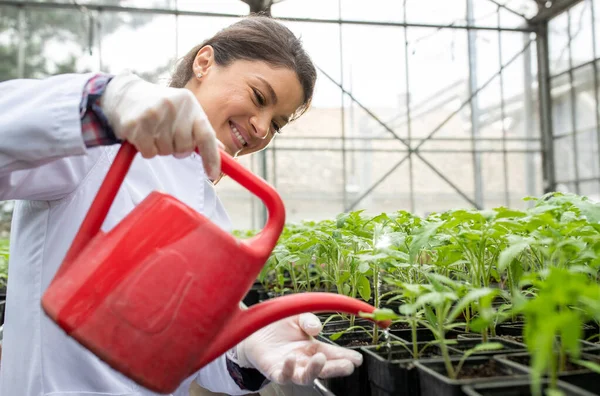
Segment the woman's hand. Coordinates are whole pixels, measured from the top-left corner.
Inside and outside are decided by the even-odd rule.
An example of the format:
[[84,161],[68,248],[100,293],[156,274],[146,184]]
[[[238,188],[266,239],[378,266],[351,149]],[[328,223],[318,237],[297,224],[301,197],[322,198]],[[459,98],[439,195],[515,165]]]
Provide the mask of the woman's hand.
[[215,133],[204,111],[195,97],[189,90],[161,86],[149,83],[130,73],[116,75],[107,86],[101,100],[101,106],[116,136],[133,144],[144,158],[148,158],[158,155],[179,155],[191,153],[197,147],[202,158],[208,178],[216,179],[220,173],[220,160]]
[[239,362],[243,367],[252,367],[257,369],[270,380],[278,384],[286,384],[290,382],[301,385],[309,385],[317,378],[325,378],[351,375],[354,369],[362,363],[362,355],[355,351],[317,341],[313,337],[320,333],[322,326],[318,318],[312,314],[302,314],[285,319],[270,325],[256,332],[237,346],[237,350]]

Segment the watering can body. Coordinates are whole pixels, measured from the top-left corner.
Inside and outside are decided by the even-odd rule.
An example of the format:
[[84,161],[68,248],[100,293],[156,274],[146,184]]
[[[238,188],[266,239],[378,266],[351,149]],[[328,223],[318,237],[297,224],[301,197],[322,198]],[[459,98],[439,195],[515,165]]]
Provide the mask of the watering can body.
[[284,206],[275,191],[225,154],[221,154],[223,171],[260,197],[269,210],[269,219],[264,229],[252,239],[242,241],[225,232],[207,218],[168,194],[153,192],[108,233],[101,232],[100,227],[136,152],[132,145],[124,143],[57,274],[42,298],[42,305],[46,313],[68,334],[114,368],[147,388],[160,393],[172,392],[187,377],[219,356],[261,327],[296,313],[335,310],[353,313],[361,311],[371,312],[373,307],[346,297],[316,293],[309,296],[290,296],[259,304],[246,311],[240,311],[239,304],[257,276],[276,243],[284,224]]

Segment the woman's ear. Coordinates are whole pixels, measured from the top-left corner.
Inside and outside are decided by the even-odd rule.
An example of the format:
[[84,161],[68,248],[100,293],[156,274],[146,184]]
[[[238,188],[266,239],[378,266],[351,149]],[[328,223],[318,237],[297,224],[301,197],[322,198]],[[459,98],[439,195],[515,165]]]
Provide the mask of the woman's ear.
[[210,69],[214,63],[214,50],[212,46],[206,45],[200,49],[197,53],[193,63],[193,70],[194,74],[197,78],[201,78],[208,73]]

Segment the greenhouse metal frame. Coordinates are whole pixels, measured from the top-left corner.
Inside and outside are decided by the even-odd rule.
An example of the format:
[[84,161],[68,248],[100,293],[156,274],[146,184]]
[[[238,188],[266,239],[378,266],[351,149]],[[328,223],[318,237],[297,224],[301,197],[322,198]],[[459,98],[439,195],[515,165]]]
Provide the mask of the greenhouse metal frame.
[[[554,1],[528,0],[537,6],[537,13],[529,17],[511,7],[511,1],[487,0],[464,0],[466,7],[465,23],[433,24],[406,21],[406,1],[404,1],[404,22],[394,22],[342,19],[341,0],[322,0],[336,2],[340,8],[339,19],[275,16],[282,21],[339,25],[341,79],[336,78],[316,64],[322,77],[339,87],[341,98],[341,136],[337,139],[338,147],[309,148],[288,143],[285,137],[273,144],[258,157],[255,170],[277,187],[276,157],[280,152],[307,151],[339,151],[342,157],[342,211],[354,210],[400,166],[405,163],[409,166],[410,206],[405,209],[414,211],[416,199],[412,183],[414,179],[413,161],[417,158],[462,197],[467,205],[480,209],[487,206],[483,191],[481,156],[485,153],[503,154],[505,203],[509,204],[508,189],[508,153],[523,153],[528,164],[524,172],[531,172],[535,166],[531,159],[534,154],[541,155],[542,186],[534,186],[535,175],[527,175],[530,193],[554,191],[562,186],[578,194],[600,195],[600,178],[598,153],[600,153],[600,121],[598,87],[598,34],[595,17],[599,3],[593,0],[558,0]],[[412,28],[430,29],[435,32],[449,29],[467,31],[469,94],[436,126],[426,131],[425,137],[412,138],[411,119],[415,104],[411,104],[408,29]],[[343,38],[342,26],[355,25],[403,28],[405,43],[398,43],[398,51],[404,51],[404,79],[406,86],[405,112],[402,116],[407,127],[407,136],[401,136],[349,89],[344,80]],[[196,11],[177,9],[177,1],[173,7],[159,8],[127,7],[96,2],[20,1],[0,0],[0,7],[16,7],[22,19],[22,10],[45,8],[78,10],[89,18],[111,12],[203,17],[240,17],[234,14]],[[504,120],[512,98],[504,97],[504,70],[517,60],[523,61],[523,68],[535,70],[537,78],[530,73],[524,73],[522,106],[525,113],[538,115],[528,119],[524,129],[527,135],[519,137],[508,137]],[[358,194],[348,194],[347,168],[352,152],[397,152],[396,161]],[[388,133],[386,137],[375,138],[384,141],[400,141],[403,150],[381,148],[349,146],[349,142],[361,142],[363,138],[346,135],[345,130],[347,106],[343,103],[352,103]],[[451,154],[459,152],[471,155],[473,191],[468,191],[446,176],[446,172],[426,159],[422,154],[428,152]],[[576,65],[572,63],[573,18],[570,14],[575,6],[582,3],[589,8],[592,40],[591,60]],[[493,110],[502,125],[502,136],[498,138],[482,137],[479,130],[482,109],[477,100],[478,94],[494,81],[498,81],[501,91],[499,106]],[[478,79],[476,33],[482,31],[497,32],[499,55],[497,68],[492,76],[483,81]],[[558,17],[566,19],[568,64],[560,71],[552,71],[549,48],[552,40],[548,25]],[[591,139],[587,144],[579,142],[581,131],[578,122],[578,91],[582,85],[592,90],[595,123],[585,132]],[[438,133],[452,118],[465,109],[470,113],[470,137],[439,137]],[[497,9],[498,26],[478,25],[473,18],[473,4],[489,2]],[[502,32],[523,33],[523,47],[509,59],[502,59]],[[422,146],[429,141],[448,142],[459,141],[470,143],[471,148],[449,149],[427,149]],[[567,105],[560,107],[569,121],[562,125],[562,116],[555,113],[553,91],[559,83]],[[270,12],[271,5],[285,1],[247,1],[251,12]],[[522,18],[522,25],[517,27],[503,27],[500,20],[500,11]],[[253,226],[259,226],[266,219],[266,212],[259,207],[253,207]],[[590,171],[582,170],[581,158],[593,161]],[[485,142],[501,143],[501,150],[486,148]],[[525,144],[524,148],[513,149],[507,148],[511,141]],[[578,78],[584,71],[592,76],[582,83]],[[556,153],[568,142],[568,154]],[[308,140],[318,141],[325,138],[317,136],[304,136]],[[567,177],[561,176],[566,165],[572,170]],[[591,157],[581,156],[582,149],[591,150]],[[529,133],[537,127],[540,135]],[[557,118],[562,129],[557,131]]]

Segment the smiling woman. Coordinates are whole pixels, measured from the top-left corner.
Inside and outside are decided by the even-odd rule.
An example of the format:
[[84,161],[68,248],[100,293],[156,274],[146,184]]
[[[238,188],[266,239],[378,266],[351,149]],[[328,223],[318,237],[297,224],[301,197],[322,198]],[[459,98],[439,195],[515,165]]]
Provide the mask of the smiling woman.
[[316,79],[316,71],[309,57],[304,50],[299,39],[286,27],[268,17],[254,16],[234,24],[192,49],[180,60],[170,83],[171,87],[185,87],[192,91],[204,109],[220,141],[231,155],[245,155],[265,148],[287,123],[303,114],[310,105]]

